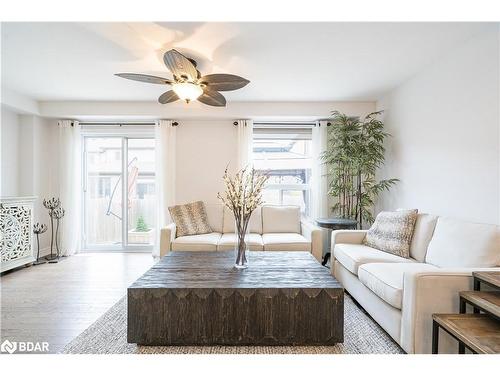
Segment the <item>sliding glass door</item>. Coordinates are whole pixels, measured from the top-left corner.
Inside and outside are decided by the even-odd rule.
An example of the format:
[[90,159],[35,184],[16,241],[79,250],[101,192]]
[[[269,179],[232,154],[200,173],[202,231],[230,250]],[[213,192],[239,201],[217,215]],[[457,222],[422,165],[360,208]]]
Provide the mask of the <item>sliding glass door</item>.
[[128,201],[127,208],[127,244],[131,246],[150,246],[154,245],[155,237],[157,201],[155,189],[155,139],[127,139],[128,171],[128,187],[126,192]]
[[83,195],[84,199],[83,242],[85,250],[146,251],[151,251],[156,239],[156,204],[155,177],[155,142],[153,138],[140,138],[121,136],[85,136],[83,140],[84,146],[84,178]]

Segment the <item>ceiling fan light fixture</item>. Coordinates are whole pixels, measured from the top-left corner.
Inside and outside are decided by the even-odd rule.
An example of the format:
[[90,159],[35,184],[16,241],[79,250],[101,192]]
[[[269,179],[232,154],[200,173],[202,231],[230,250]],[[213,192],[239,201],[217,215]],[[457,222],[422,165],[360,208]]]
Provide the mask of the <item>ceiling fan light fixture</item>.
[[231,91],[240,89],[247,85],[250,81],[241,77],[230,74],[211,74],[203,76],[197,69],[195,61],[186,57],[174,49],[171,49],[163,54],[163,60],[167,68],[173,74],[174,80],[161,77],[144,74],[132,73],[119,73],[114,75],[119,77],[135,81],[165,85],[169,85],[173,88],[165,92],[157,99],[160,104],[165,104],[174,102],[178,100],[183,100],[188,103],[193,100],[197,100],[206,105],[217,107],[226,107],[226,98],[218,91]]
[[189,102],[195,100],[203,93],[203,89],[198,85],[193,83],[187,82],[182,82],[178,83],[175,83],[172,88],[176,95],[182,100]]

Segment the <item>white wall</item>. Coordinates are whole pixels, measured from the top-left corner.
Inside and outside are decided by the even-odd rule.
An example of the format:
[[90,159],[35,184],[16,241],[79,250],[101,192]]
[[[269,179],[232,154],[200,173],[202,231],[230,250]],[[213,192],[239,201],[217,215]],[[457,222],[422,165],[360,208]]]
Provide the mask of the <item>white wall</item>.
[[488,223],[500,223],[500,172],[499,65],[499,30],[495,25],[487,32],[481,34],[447,54],[377,102],[378,109],[384,109],[386,129],[393,136],[387,143],[386,165],[380,176],[400,178],[401,182],[389,193],[383,194],[377,209],[394,209],[400,207],[417,208],[421,211]]
[[[21,195],[34,195],[38,197],[35,206],[34,214],[35,220],[49,225],[49,218],[47,209],[43,205],[43,198],[59,197],[58,188],[58,162],[57,158],[58,142],[58,130],[56,120],[41,118],[37,116],[28,116],[32,119],[27,120],[32,130],[26,135],[25,142],[31,143],[32,147],[32,152],[27,154],[32,158],[25,160],[26,170],[21,175],[27,182],[24,188],[21,185]],[[42,249],[50,245],[50,236],[48,233],[40,237],[40,245]]]
[[202,200],[208,203],[214,203],[218,202],[216,193],[225,189],[221,178],[228,163],[232,169],[236,168],[237,158],[237,135],[236,128],[231,120],[192,121],[180,121],[177,130],[177,137],[176,156],[177,160],[176,173],[176,203],[183,203],[196,200]]
[[1,91],[1,98],[2,104],[6,105],[12,110],[19,114],[28,114],[39,115],[39,110],[37,101],[29,97],[12,90],[11,90],[4,86],[2,86]]
[[[57,147],[58,135],[55,120],[41,118],[37,116],[18,114],[13,111],[3,107],[2,112],[1,139],[2,146],[1,157],[1,196],[35,196],[39,199],[35,200],[34,213],[35,222],[49,223],[48,214],[42,203],[43,199],[57,195]],[[41,235],[41,249],[49,245],[49,235]]]
[[1,160],[0,196],[14,196],[18,194],[18,150],[19,128],[19,121],[18,114],[2,105],[1,110],[0,137],[1,141],[1,152],[0,156]]

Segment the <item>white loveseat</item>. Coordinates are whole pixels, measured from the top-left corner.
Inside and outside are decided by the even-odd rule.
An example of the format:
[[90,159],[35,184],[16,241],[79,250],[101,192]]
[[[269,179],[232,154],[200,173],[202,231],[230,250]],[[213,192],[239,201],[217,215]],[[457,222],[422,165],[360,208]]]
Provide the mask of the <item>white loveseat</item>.
[[[410,250],[411,258],[406,259],[362,245],[366,231],[333,231],[331,249],[333,256],[332,273],[344,287],[407,353],[431,353],[432,321],[432,313],[458,313],[459,305],[458,291],[472,290],[472,272],[478,270],[500,270],[500,249],[500,227],[495,225],[479,224],[425,214],[418,214]],[[457,342],[441,331],[439,352],[457,353],[458,347]]]
[[[300,209],[296,206],[283,206],[265,205],[255,210],[250,220],[249,229],[246,239],[250,250],[257,251],[309,251],[319,261],[321,261],[323,250],[322,232],[321,228],[301,219]],[[164,256],[170,251],[222,251],[233,250],[236,241],[234,217],[231,211],[219,204],[205,204],[208,220],[213,232],[206,234],[177,237],[175,224],[171,224],[161,229],[160,246],[160,256]]]

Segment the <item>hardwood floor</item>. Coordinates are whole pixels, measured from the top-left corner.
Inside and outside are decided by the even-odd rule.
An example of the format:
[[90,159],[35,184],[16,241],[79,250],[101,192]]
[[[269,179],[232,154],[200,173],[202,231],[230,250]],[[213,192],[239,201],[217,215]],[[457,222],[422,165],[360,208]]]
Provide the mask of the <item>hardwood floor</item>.
[[56,353],[104,313],[125,294],[128,286],[145,272],[154,264],[154,260],[150,254],[142,253],[86,253],[66,258],[57,264],[46,264],[24,268],[7,273],[0,278],[1,298],[0,343],[5,340],[16,341],[48,342],[50,353]]

